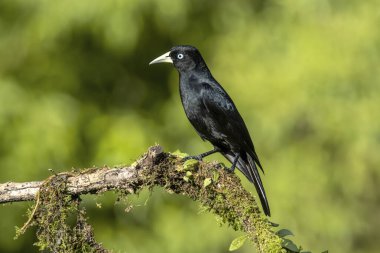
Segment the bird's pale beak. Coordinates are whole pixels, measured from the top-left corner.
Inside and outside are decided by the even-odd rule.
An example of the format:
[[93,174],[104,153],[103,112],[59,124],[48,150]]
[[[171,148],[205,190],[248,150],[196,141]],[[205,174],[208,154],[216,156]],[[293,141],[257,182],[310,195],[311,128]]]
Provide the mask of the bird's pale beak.
[[169,63],[173,63],[173,62],[170,56],[170,51],[158,57],[149,63],[149,65],[159,63],[165,63],[163,62]]

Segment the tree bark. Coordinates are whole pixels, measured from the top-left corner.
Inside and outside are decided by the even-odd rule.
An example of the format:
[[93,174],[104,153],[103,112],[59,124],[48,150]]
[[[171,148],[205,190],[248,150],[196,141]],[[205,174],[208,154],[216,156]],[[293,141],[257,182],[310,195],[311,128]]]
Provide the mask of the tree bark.
[[236,175],[224,169],[223,165],[216,163],[197,162],[193,160],[183,163],[180,156],[164,152],[160,146],[153,146],[139,159],[130,166],[103,167],[60,173],[52,176],[46,180],[38,182],[29,182],[19,183],[11,182],[0,184],[0,203],[37,200],[38,201],[40,188],[54,177],[64,178],[65,182],[64,194],[74,196],[85,194],[96,194],[107,191],[114,190],[129,194],[133,194],[147,187],[151,189],[155,186],[164,187],[167,191],[185,195],[200,202],[206,209],[221,217],[223,222],[227,223],[234,229],[246,232],[248,237],[255,243],[258,251],[262,253],[275,252],[291,252],[282,246],[283,239],[276,235],[266,217],[262,215],[253,196],[242,187],[240,181]]

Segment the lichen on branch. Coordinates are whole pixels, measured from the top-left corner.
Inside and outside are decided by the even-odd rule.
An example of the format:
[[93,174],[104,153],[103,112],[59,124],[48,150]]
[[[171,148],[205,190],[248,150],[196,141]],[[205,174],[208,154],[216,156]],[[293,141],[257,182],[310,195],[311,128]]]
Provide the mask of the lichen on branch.
[[[86,214],[84,208],[80,208],[80,199],[78,195],[70,195],[66,194],[67,180],[69,174],[62,173],[49,178],[42,184],[38,193],[36,203],[33,209],[30,213],[30,218],[21,229],[17,229],[16,236],[24,233],[27,228],[31,226],[37,226],[37,231],[36,233],[38,241],[34,244],[42,251],[48,250],[50,252],[109,252],[100,244],[95,241],[92,227],[86,221]],[[72,217],[75,219],[75,226],[69,226],[68,219]]]
[[[19,229],[18,234],[23,233],[29,226],[37,226],[37,246],[42,250],[46,249],[52,252],[109,252],[94,240],[92,227],[86,222],[85,210],[80,206],[80,195],[89,193],[96,194],[111,190],[120,192],[124,195],[135,194],[145,188],[152,190],[154,186],[160,186],[170,192],[185,195],[196,201],[200,202],[204,208],[220,217],[222,221],[230,226],[235,230],[243,231],[256,246],[257,252],[264,253],[293,252],[283,246],[285,241],[274,232],[271,223],[261,213],[253,196],[243,188],[238,177],[224,168],[222,164],[214,162],[200,162],[193,160],[183,162],[181,154],[175,154],[165,153],[160,146],[153,146],[139,159],[130,166],[125,166],[94,168],[57,174],[52,176],[43,182],[36,182],[31,186],[34,190],[38,183],[39,189],[34,196],[36,200],[35,205],[30,212],[30,218],[23,228]],[[0,184],[0,200],[5,200],[7,194],[18,200],[29,200],[33,195],[29,192],[24,196],[17,196],[17,183]],[[68,222],[69,217],[75,217],[76,223],[70,227]],[[19,193],[25,193],[25,182],[23,188]]]

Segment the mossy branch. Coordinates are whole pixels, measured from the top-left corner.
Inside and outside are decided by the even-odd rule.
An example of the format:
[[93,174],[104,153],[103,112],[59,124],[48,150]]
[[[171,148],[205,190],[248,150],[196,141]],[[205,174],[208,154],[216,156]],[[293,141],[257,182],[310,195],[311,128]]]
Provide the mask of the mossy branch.
[[[56,174],[42,182],[10,183],[0,184],[0,203],[35,200],[37,204],[30,210],[30,218],[23,228],[18,230],[18,234],[23,233],[28,227],[33,225],[37,226],[37,235],[39,240],[36,244],[42,250],[47,249],[53,252],[108,252],[93,237],[92,228],[86,222],[84,209],[79,206],[81,194],[97,194],[105,191],[114,190],[120,191],[126,194],[134,194],[145,188],[151,189],[155,186],[160,186],[168,191],[187,196],[194,200],[198,201],[209,211],[219,216],[221,220],[229,225],[234,229],[245,232],[247,236],[257,246],[257,252],[263,253],[294,252],[284,247],[284,239],[274,232],[270,222],[261,213],[253,196],[243,188],[238,177],[224,169],[223,165],[217,163],[197,162],[193,160],[183,163],[181,156],[163,152],[161,146],[153,146],[139,159],[130,166],[124,166],[93,168],[77,171]],[[76,225],[72,229],[67,223],[67,217],[74,213],[76,217]]]

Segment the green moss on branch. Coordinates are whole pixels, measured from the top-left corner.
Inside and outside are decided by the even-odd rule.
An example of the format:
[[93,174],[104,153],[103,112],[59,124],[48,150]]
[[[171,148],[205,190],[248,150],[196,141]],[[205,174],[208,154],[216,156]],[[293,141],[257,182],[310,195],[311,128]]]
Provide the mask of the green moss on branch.
[[[99,193],[109,190],[114,190],[126,194],[137,193],[145,188],[153,189],[154,186],[160,186],[168,191],[187,196],[199,202],[209,211],[219,216],[223,222],[235,229],[246,233],[256,246],[258,253],[268,253],[291,252],[282,246],[284,241],[273,230],[270,222],[261,213],[253,196],[243,188],[239,179],[236,175],[226,170],[222,164],[191,161],[183,163],[181,156],[162,152],[161,146],[153,146],[138,160],[130,166],[120,166],[113,168],[93,168],[76,172],[62,173],[51,177],[43,183],[37,196],[36,205],[31,213],[31,218],[20,232],[22,233],[28,226],[37,226],[37,235],[38,241],[36,245],[42,250],[48,250],[52,252],[108,252],[94,239],[91,226],[87,223],[84,209],[80,207],[80,195],[87,193]],[[75,219],[74,225],[70,225],[69,220]]]

